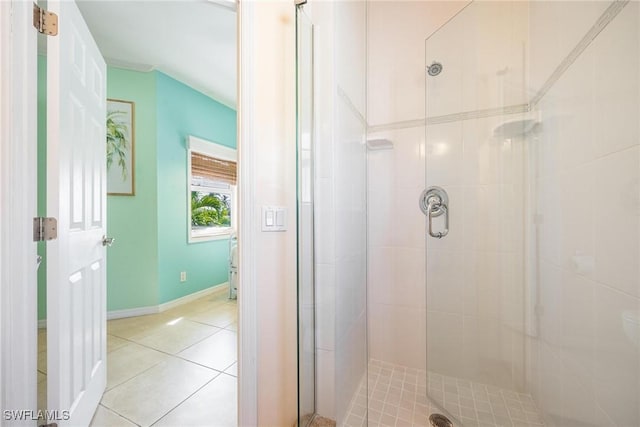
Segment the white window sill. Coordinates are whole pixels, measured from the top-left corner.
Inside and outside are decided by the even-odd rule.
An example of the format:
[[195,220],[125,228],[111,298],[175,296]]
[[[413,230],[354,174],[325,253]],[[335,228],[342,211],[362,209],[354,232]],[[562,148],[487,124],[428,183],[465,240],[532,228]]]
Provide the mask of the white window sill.
[[217,233],[213,234],[193,235],[189,235],[189,243],[196,243],[212,241],[221,240],[228,240],[231,236],[233,234],[233,230],[229,229],[230,230],[221,231]]

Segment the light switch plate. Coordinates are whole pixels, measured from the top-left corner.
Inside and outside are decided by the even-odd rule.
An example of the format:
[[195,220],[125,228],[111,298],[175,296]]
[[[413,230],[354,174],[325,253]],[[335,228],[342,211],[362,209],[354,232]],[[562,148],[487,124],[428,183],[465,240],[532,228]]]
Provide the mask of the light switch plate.
[[281,206],[262,206],[262,232],[271,232],[286,231],[287,227],[286,216],[286,208]]

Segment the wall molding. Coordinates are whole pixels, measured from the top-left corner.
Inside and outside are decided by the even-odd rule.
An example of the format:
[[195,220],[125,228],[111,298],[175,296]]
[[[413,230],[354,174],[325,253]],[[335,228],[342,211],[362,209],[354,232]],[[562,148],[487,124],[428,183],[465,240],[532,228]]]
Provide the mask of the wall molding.
[[[215,294],[228,293],[229,283],[224,281],[223,283],[216,285],[210,287],[159,305],[139,307],[129,309],[113,310],[107,312],[107,320],[111,320],[132,317],[161,313],[168,310],[185,304],[210,294]],[[40,319],[38,322],[38,328],[45,329],[47,324],[47,319]]]

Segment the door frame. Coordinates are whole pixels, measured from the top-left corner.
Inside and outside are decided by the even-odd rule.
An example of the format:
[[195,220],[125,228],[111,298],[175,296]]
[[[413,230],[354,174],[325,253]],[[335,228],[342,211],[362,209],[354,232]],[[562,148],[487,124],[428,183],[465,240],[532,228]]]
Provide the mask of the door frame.
[[[0,2],[0,164],[0,290],[0,346],[3,350],[0,355],[0,402],[2,410],[11,409],[30,411],[37,409],[37,299],[36,244],[33,240],[33,219],[36,215],[37,189],[37,84],[37,33],[31,24],[33,17],[33,3],[26,1],[12,0]],[[7,420],[4,412],[0,418],[0,425],[32,425],[31,415],[23,414],[28,418],[21,421]]]
[[[0,354],[0,409],[37,410],[37,278],[35,266],[36,245],[32,240],[32,218],[36,216],[37,174],[37,86],[32,83],[37,81],[37,33],[31,25],[33,3],[21,0],[0,1],[0,234],[0,345],[4,350]],[[238,42],[238,101],[239,207],[239,255],[240,265],[238,299],[239,303],[238,414],[239,426],[257,426],[257,383],[258,373],[256,268],[257,253],[254,243],[260,232],[255,199],[256,186],[253,126],[255,91],[253,87],[253,71],[254,6],[251,1],[239,1],[237,14]],[[0,414],[0,426],[19,424],[5,419],[4,414]],[[32,426],[32,420],[23,422]]]
[[250,427],[258,426],[258,343],[257,330],[258,326],[257,299],[257,252],[255,244],[260,232],[258,217],[259,207],[255,202],[256,182],[255,166],[254,113],[255,98],[254,81],[254,65],[255,7],[252,1],[238,0],[237,15],[237,27],[238,53],[237,58],[238,88],[238,108],[237,112],[238,140],[238,193],[239,197],[238,238],[238,255],[239,259],[238,286],[237,296],[238,300],[238,425]]

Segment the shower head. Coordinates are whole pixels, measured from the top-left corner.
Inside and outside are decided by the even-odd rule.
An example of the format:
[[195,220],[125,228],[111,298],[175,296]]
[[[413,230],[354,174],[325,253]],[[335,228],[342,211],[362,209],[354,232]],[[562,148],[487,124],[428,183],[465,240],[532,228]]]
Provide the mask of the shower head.
[[514,120],[505,122],[494,128],[493,133],[494,137],[505,138],[511,138],[522,137],[536,131],[537,127],[540,125],[540,121],[536,119],[522,119],[518,120]]
[[443,68],[442,64],[438,62],[434,61],[431,65],[427,66],[427,73],[431,76],[435,76],[439,75]]

